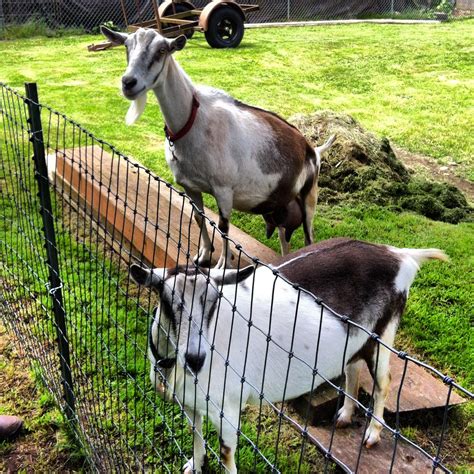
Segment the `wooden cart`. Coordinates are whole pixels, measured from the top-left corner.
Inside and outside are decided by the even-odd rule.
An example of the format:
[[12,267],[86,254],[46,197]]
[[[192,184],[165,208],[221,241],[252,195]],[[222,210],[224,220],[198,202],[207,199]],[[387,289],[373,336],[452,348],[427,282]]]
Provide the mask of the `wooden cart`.
[[153,1],[154,19],[136,24],[129,24],[125,7],[123,0],[121,0],[122,9],[128,30],[132,32],[142,27],[156,29],[163,35],[167,37],[174,37],[184,33],[190,39],[196,31],[204,32],[207,41],[210,46],[216,48],[228,48],[237,47],[242,40],[244,33],[244,23],[247,13],[258,10],[258,5],[239,4],[233,0],[212,0],[203,9],[198,9],[188,0],[167,0],[158,7],[157,2]]

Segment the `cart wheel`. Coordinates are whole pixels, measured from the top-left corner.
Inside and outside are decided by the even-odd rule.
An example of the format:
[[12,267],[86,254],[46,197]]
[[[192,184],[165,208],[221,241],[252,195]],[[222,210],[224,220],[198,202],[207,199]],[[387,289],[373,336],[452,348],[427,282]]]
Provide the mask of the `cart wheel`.
[[205,34],[206,39],[209,45],[214,48],[233,48],[238,46],[242,40],[244,33],[244,22],[241,15],[237,11],[232,8],[226,7],[221,7],[214,12],[209,19],[208,24],[208,28]]
[[[190,5],[186,3],[174,3],[175,11],[173,11],[173,5],[168,5],[170,6],[164,10],[163,17],[170,15],[174,13],[182,13],[194,9],[195,7]],[[183,32],[177,32],[172,36],[179,36],[180,34],[184,34],[188,40],[194,35],[194,29],[190,29]],[[162,27],[165,28],[175,26],[174,24],[167,23],[164,21],[162,21]],[[185,18],[194,21],[198,20],[198,17],[194,15],[195,16],[190,16]],[[165,36],[172,37],[169,34]]]

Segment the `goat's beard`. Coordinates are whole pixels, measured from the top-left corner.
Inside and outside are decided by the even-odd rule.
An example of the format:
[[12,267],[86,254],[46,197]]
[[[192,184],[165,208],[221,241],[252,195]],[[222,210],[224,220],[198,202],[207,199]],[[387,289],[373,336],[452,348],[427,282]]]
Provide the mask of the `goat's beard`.
[[125,123],[128,125],[133,125],[138,119],[142,114],[145,108],[147,100],[147,92],[145,92],[133,100],[127,112],[125,119]]

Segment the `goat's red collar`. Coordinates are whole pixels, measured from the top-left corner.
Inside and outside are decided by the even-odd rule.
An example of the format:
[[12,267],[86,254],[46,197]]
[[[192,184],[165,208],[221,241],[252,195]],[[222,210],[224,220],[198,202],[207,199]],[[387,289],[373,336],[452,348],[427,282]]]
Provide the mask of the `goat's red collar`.
[[191,113],[186,123],[181,130],[176,133],[173,133],[166,123],[164,129],[167,140],[168,139],[171,142],[175,142],[184,137],[191,129],[194,123],[197,113],[198,107],[199,109],[200,104],[195,94],[193,94],[192,108]]

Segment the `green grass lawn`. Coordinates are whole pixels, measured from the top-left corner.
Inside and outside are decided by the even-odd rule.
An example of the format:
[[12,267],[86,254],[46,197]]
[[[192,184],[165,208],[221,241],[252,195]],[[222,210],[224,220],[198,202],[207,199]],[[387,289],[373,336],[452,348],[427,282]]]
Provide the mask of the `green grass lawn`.
[[[212,50],[198,34],[177,57],[194,81],[225,89],[241,100],[276,111],[285,117],[322,109],[331,109],[353,115],[369,130],[388,137],[399,146],[434,157],[441,163],[456,161],[459,175],[474,181],[473,95],[474,83],[473,42],[474,20],[435,25],[345,25],[309,28],[248,30],[241,47],[236,50]],[[361,204],[357,206],[319,206],[316,213],[315,230],[317,240],[338,236],[346,236],[405,247],[440,247],[452,257],[449,263],[429,262],[421,271],[412,289],[398,344],[399,348],[407,349],[451,376],[468,388],[474,388],[474,355],[472,349],[474,302],[474,225],[468,222],[455,225],[437,222],[409,213],[395,213],[382,208]],[[102,40],[97,35],[48,39],[40,38],[0,42],[0,80],[21,90],[25,81],[37,81],[41,101],[68,115],[90,131],[136,159],[166,179],[172,179],[163,154],[163,121],[156,101],[150,93],[148,107],[135,127],[125,127],[124,119],[129,103],[120,95],[119,82],[125,67],[125,52],[118,48],[98,53],[87,53],[86,45]],[[263,220],[259,217],[235,213],[232,222],[277,250],[277,239],[265,240]],[[98,292],[103,279],[96,262],[91,264],[84,253],[84,270],[93,271]],[[80,276],[73,276],[69,265],[64,265],[65,278],[71,287],[80,284]],[[126,318],[125,310],[118,308],[120,301],[107,301],[122,323]],[[294,236],[294,248],[303,246],[303,237],[300,229]],[[144,323],[140,323],[130,329],[143,331]],[[127,352],[119,355],[127,366]],[[16,219],[12,208],[8,224]],[[94,301],[91,312],[101,301]],[[148,381],[144,379],[144,387],[149,390]]]
[[[284,117],[324,109],[330,109],[351,114],[370,130],[388,137],[397,144],[410,150],[437,158],[441,162],[454,161],[460,164],[459,173],[473,179],[474,138],[472,131],[474,75],[473,52],[474,20],[431,25],[342,25],[321,27],[248,30],[241,46],[236,50],[214,50],[209,48],[202,35],[197,35],[177,57],[194,81],[222,88],[242,100],[278,112]],[[0,80],[22,89],[24,81],[38,81],[41,100],[68,115],[96,134],[155,170],[169,177],[162,158],[163,122],[154,98],[150,95],[150,104],[138,125],[128,129],[123,121],[128,105],[119,92],[120,77],[125,67],[125,54],[122,48],[93,53],[87,52],[86,45],[103,40],[101,36],[75,36],[48,39],[40,38],[0,42],[1,67]]]

